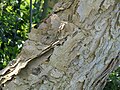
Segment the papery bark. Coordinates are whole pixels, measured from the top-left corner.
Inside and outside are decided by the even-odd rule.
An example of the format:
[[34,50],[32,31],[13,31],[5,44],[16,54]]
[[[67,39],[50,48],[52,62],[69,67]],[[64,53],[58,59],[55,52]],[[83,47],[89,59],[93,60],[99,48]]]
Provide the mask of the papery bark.
[[120,64],[120,14],[119,16],[120,10],[120,2],[116,2],[116,0],[61,0],[54,6],[52,14],[44,20],[46,21],[42,23],[37,30],[33,29],[29,34],[29,39],[25,43],[23,48],[21,52],[13,63],[9,64],[6,68],[0,71],[0,82],[3,90],[102,90],[104,87],[109,74],[111,72]]

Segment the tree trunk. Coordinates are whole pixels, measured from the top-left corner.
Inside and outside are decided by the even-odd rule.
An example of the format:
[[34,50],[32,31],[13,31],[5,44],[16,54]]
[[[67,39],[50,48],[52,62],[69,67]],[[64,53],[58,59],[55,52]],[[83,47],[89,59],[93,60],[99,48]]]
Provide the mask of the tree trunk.
[[61,0],[54,6],[52,14],[47,18],[44,21],[37,30],[33,29],[29,34],[29,39],[27,39],[21,52],[17,57],[16,60],[11,62],[7,67],[0,72],[0,83],[3,90],[102,90],[104,87],[109,74],[112,71],[120,64],[120,19],[119,15],[120,11],[120,2],[116,0]]

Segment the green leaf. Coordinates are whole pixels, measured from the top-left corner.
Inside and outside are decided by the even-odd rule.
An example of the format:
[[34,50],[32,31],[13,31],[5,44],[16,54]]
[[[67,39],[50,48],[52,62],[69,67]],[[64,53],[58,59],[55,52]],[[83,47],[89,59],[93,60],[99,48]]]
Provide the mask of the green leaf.
[[6,10],[9,12],[11,12],[12,8],[13,10],[12,6],[7,6]]

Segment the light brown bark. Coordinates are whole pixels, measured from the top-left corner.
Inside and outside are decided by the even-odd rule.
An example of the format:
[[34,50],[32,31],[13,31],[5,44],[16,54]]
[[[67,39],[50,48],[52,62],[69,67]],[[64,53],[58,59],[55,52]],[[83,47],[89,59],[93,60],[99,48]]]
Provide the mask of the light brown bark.
[[17,56],[16,60],[9,64],[4,70],[0,71],[0,83],[2,86],[3,90],[101,90],[103,89],[109,74],[111,72],[120,64],[120,19],[119,15],[120,11],[120,3],[113,0],[65,0],[61,1],[56,4],[53,9],[53,13],[49,17],[45,19],[46,21],[41,24],[37,30],[33,29],[29,35],[29,39],[25,43],[21,53]]

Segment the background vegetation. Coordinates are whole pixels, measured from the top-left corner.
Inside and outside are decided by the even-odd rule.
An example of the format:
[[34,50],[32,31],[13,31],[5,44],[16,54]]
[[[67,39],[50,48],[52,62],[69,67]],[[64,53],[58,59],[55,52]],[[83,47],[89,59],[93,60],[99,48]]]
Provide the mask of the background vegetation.
[[[27,38],[27,33],[29,32],[30,26],[30,0],[0,0],[0,69],[3,69],[11,60],[15,59],[15,58],[20,51],[22,47],[24,42]],[[52,8],[54,5],[58,0],[32,0],[32,4],[31,4],[33,9],[32,10],[32,27],[37,28],[43,19],[51,12]],[[110,74],[110,77],[108,81],[104,90],[120,90],[120,66],[117,70]]]

